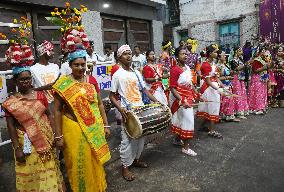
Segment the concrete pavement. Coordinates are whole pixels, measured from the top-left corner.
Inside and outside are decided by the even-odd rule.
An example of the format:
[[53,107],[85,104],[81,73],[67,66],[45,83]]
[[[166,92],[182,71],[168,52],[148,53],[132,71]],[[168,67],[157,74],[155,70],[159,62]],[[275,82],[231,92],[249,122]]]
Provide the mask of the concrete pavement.
[[198,191],[203,192],[284,192],[284,129],[284,109],[273,109],[263,116],[258,116],[252,115],[246,120],[240,123],[225,123],[219,124],[218,129],[225,138],[221,140],[210,138],[204,133],[197,132],[195,138],[191,141],[192,147],[198,154],[196,157],[190,157],[182,154],[180,148],[176,147],[171,144],[173,137],[171,136],[158,146],[144,151],[143,157],[151,166],[147,169],[132,169],[138,179],[130,183],[123,180],[120,175],[120,165],[119,161],[113,163],[107,167],[108,183],[108,192],[115,192],[119,191],[130,192],[194,192]]
[[[280,192],[284,191],[284,147],[283,143],[284,139],[284,109],[271,109],[266,115],[262,116],[251,115],[248,119],[238,123],[222,123],[218,125],[218,129],[225,138],[221,140],[210,138],[205,133],[197,132],[194,139],[191,142],[192,149],[199,154],[195,157],[191,157],[183,155],[180,148],[172,145],[173,135],[169,134],[162,136],[157,146],[146,148],[141,158],[147,161],[151,166],[147,169],[142,169],[132,168],[137,178],[132,182],[127,182],[123,180],[120,174],[120,163],[118,154],[119,134],[119,127],[113,126],[110,144],[113,153],[111,161],[106,165],[108,188],[108,192],[189,192],[193,191],[208,192]],[[11,151],[8,146],[4,148],[0,148],[0,152],[4,153],[5,157],[5,162],[2,168],[0,168],[0,191],[14,192],[14,177],[13,164]],[[5,132],[2,136],[6,138]]]

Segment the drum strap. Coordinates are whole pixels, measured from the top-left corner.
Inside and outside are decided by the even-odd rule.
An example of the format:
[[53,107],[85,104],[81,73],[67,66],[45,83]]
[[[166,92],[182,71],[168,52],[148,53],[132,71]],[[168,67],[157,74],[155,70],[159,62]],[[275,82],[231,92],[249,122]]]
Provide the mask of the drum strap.
[[132,105],[128,103],[126,99],[122,96],[120,95],[122,102],[124,102],[125,106],[126,104],[126,108],[129,112],[131,110],[132,106]]
[[146,105],[146,104],[150,104],[151,102],[149,98],[145,92],[145,88],[143,88],[142,83],[139,77],[135,71],[136,70],[133,70],[138,80],[140,87],[140,91],[141,89],[143,103]]

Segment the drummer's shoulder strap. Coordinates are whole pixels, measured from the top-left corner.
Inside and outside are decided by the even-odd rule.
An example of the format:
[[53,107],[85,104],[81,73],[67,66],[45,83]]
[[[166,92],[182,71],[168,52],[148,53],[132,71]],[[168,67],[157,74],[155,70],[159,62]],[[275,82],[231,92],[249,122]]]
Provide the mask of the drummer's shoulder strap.
[[126,99],[126,98],[121,95],[120,96],[121,100],[125,105],[127,110],[131,110],[132,106]]

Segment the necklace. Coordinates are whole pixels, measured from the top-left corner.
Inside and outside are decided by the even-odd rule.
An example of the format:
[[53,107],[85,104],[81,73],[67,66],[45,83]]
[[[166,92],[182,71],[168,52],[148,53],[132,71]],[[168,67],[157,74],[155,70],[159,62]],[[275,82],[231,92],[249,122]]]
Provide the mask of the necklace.
[[79,80],[74,78],[73,74],[70,74],[71,78],[76,81],[80,83],[86,82],[85,75],[80,79]]
[[29,99],[35,99],[35,91],[33,90],[32,89],[31,93],[31,97],[29,97],[30,94],[29,93],[27,94],[22,94],[19,90],[18,94],[19,93],[21,97]]

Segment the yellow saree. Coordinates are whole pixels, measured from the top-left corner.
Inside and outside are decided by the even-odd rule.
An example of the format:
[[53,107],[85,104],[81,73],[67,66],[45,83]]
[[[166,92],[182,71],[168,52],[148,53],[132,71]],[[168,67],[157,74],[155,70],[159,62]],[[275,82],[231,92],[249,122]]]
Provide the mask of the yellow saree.
[[105,138],[104,127],[98,106],[97,94],[93,85],[88,83],[80,83],[67,76],[62,76],[53,86],[54,89],[60,96],[73,110],[78,122],[72,120],[65,116],[62,117],[62,133],[63,133],[66,146],[64,150],[64,158],[66,163],[66,167],[71,187],[74,192],[102,192],[106,190],[106,185],[105,174],[103,164],[110,159],[110,152]]

